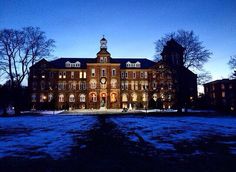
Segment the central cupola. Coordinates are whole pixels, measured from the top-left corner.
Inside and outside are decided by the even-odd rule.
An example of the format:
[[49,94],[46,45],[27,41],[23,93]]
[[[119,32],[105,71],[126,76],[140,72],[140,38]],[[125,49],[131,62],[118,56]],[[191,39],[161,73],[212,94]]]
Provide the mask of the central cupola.
[[103,49],[107,49],[107,41],[104,37],[103,35],[103,37],[100,41],[100,46],[101,44],[100,48]]
[[100,41],[100,50],[97,54],[97,62],[100,63],[109,63],[110,61],[110,54],[107,50],[107,41],[104,37],[103,35],[103,37]]

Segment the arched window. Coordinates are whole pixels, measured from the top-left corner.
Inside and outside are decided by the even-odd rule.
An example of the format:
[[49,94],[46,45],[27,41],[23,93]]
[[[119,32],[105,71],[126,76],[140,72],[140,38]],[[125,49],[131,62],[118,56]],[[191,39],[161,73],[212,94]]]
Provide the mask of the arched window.
[[110,100],[112,103],[117,102],[117,97],[116,93],[111,93]]
[[111,82],[111,88],[116,88],[117,86],[117,80],[116,79],[112,79]]
[[86,101],[86,97],[85,94],[81,94],[80,97],[80,102],[85,102]]
[[97,82],[95,81],[97,80],[93,79],[91,80],[90,81],[90,87],[91,89],[95,89],[96,87]]
[[128,100],[127,94],[122,94],[122,102],[127,102]]
[[74,94],[70,94],[69,98],[69,102],[75,102],[75,98]]
[[152,98],[153,98],[154,101],[157,101],[157,97],[158,99],[157,94],[153,94]]
[[36,102],[36,94],[32,94],[31,98],[32,102]]
[[91,101],[93,102],[97,102],[97,94],[95,93],[91,93],[90,96]]
[[142,96],[142,101],[145,102],[148,100],[148,95],[145,93],[143,93]]
[[132,101],[135,102],[137,101],[137,94],[136,93],[132,93],[131,98],[132,96]]
[[53,98],[53,94],[51,92],[48,96],[48,102],[51,102]]
[[40,97],[40,102],[45,102],[46,100],[46,96],[43,94],[41,94]]
[[64,95],[63,94],[59,94],[59,102],[64,102]]

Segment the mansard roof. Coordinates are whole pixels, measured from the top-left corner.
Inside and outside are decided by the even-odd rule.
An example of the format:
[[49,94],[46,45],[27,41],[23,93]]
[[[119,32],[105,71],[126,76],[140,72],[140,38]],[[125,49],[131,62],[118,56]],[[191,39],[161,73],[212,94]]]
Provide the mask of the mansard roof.
[[[50,64],[55,68],[59,68],[57,69],[63,68],[61,69],[66,68],[65,65],[65,63],[69,61],[71,63],[75,63],[79,61],[80,63],[80,68],[82,69],[86,69],[87,65],[87,63],[97,63],[97,59],[95,58],[60,58],[52,61],[50,61]],[[133,63],[140,62],[141,66],[140,65],[140,69],[146,69],[150,68],[156,64],[155,62],[145,58],[111,58],[110,63],[120,63],[120,67],[121,69],[125,69],[127,68],[126,65],[127,62]],[[135,67],[128,67],[128,69],[137,68]]]

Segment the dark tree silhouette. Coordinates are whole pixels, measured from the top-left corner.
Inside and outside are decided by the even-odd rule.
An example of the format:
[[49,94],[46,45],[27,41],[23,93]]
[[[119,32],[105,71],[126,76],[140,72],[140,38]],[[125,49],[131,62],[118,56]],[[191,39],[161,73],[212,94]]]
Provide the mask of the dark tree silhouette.
[[177,32],[172,32],[167,34],[163,37],[155,42],[156,48],[156,57],[155,55],[156,60],[159,60],[161,56],[160,54],[162,51],[165,44],[166,46],[166,42],[172,38],[177,41],[180,45],[182,45],[185,49],[183,57],[183,62],[185,67],[188,68],[201,71],[203,67],[204,63],[206,63],[212,54],[212,53],[201,44],[203,44],[200,40],[199,42],[199,37],[195,35],[193,31],[178,30]]
[[202,85],[212,80],[212,76],[210,72],[206,71],[204,71],[199,74],[198,75],[197,81],[198,85]]
[[19,87],[24,79],[29,73],[29,67],[44,57],[50,56],[54,46],[54,40],[47,38],[44,32],[39,29],[41,28],[35,27],[27,27],[20,30],[10,29],[6,29],[0,30],[0,68],[11,82],[13,87]]
[[236,77],[236,55],[233,56],[231,56],[229,61],[228,64],[233,71],[232,75],[230,76],[235,79]]

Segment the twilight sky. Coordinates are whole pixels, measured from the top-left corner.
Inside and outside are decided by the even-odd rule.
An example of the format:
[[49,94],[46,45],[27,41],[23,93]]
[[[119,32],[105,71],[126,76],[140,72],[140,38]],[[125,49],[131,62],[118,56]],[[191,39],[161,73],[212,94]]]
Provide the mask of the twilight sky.
[[236,54],[236,0],[153,0],[0,0],[0,29],[7,28],[13,28],[18,29],[27,26],[38,26],[44,31],[49,38],[55,39],[56,43],[56,47],[54,55],[58,57],[94,57],[99,49],[99,41],[104,33],[108,41],[108,49],[113,57],[145,57],[152,59],[155,53],[155,47],[154,42],[166,33],[180,29],[189,30],[193,30],[207,48],[213,52],[213,56],[205,66],[205,69],[211,72],[214,80],[228,77],[230,70],[227,63],[231,55]]

